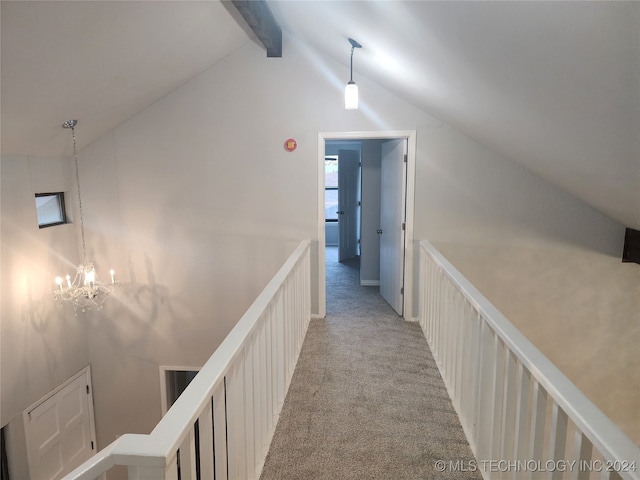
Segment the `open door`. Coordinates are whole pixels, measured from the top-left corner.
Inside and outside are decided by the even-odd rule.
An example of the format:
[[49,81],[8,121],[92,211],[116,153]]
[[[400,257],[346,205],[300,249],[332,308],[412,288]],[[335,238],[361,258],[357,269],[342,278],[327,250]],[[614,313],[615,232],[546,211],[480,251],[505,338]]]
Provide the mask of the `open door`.
[[380,243],[380,293],[399,315],[403,316],[405,235],[406,183],[406,165],[405,160],[407,139],[395,139],[382,143],[381,168],[381,204]]
[[343,261],[358,255],[358,230],[359,186],[360,161],[359,152],[354,150],[339,150],[338,161],[338,216],[339,238],[339,261]]

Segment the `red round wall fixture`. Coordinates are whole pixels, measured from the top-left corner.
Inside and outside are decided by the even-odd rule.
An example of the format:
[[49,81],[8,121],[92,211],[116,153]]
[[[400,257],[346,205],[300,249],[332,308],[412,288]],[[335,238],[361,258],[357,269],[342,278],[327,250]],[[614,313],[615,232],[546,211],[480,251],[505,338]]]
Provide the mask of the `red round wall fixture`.
[[295,139],[291,138],[290,138],[285,141],[285,149],[289,152],[293,152],[297,147],[297,142]]

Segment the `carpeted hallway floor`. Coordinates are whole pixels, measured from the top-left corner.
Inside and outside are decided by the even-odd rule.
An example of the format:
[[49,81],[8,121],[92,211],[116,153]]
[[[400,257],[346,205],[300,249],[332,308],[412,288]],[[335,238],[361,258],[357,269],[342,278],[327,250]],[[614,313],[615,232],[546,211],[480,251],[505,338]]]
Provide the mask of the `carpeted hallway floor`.
[[[359,285],[358,258],[339,264],[335,249],[327,248],[327,318],[311,321],[262,474],[261,480],[364,479],[482,479],[480,472],[472,472],[472,454],[419,325],[402,320],[378,293],[379,287],[363,287]],[[445,461],[444,470],[438,460]]]

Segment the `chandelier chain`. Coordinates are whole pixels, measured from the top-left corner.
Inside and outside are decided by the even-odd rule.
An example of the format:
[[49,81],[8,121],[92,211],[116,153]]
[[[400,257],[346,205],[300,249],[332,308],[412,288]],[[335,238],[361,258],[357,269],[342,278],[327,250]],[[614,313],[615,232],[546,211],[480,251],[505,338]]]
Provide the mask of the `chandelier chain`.
[[79,171],[77,153],[75,130],[75,126],[70,126],[72,132],[73,148],[73,152],[75,168],[75,172],[77,188],[80,226],[81,233],[82,245],[83,261],[86,262],[86,246],[84,228],[81,194],[80,188]]

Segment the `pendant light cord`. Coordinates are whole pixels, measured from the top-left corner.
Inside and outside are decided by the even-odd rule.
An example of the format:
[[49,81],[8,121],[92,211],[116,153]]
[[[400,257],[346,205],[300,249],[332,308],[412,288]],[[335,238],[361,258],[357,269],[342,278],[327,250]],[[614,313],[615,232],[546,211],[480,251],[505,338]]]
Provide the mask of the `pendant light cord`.
[[353,83],[353,60],[354,48],[356,48],[352,45],[351,49],[350,66],[350,82],[348,83]]
[[351,44],[351,48],[350,69],[350,79],[349,84],[353,84],[353,61],[354,49],[357,48],[362,48],[361,44],[355,40],[351,38],[349,38],[349,43]]

